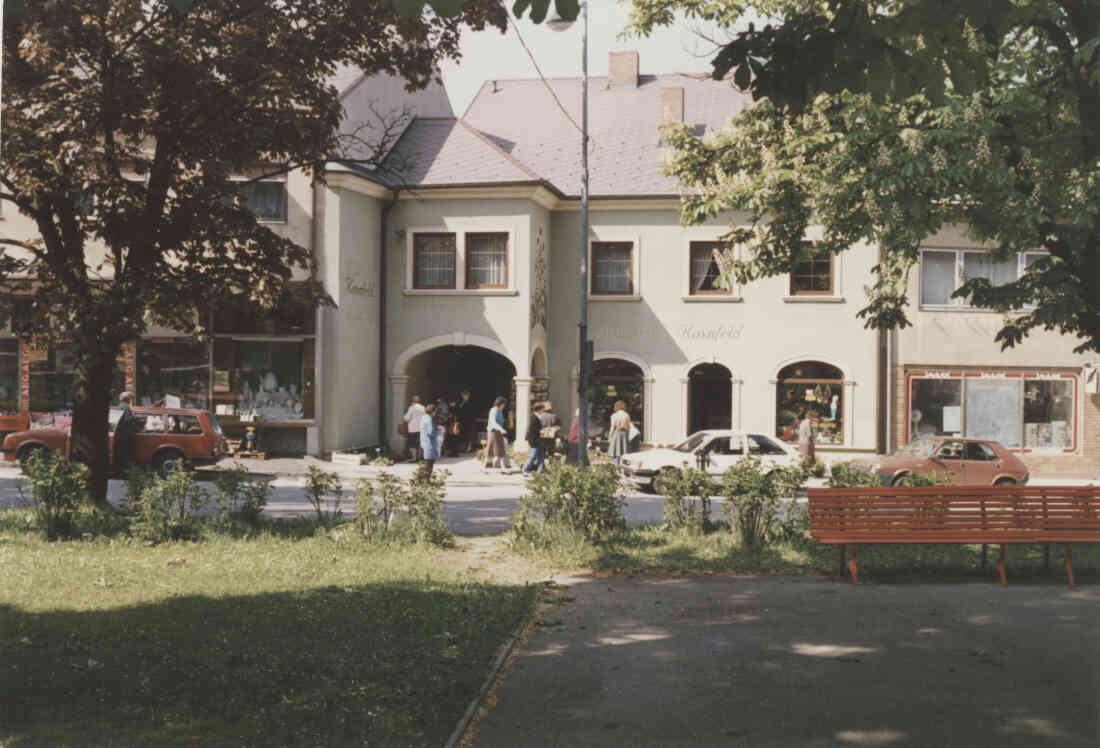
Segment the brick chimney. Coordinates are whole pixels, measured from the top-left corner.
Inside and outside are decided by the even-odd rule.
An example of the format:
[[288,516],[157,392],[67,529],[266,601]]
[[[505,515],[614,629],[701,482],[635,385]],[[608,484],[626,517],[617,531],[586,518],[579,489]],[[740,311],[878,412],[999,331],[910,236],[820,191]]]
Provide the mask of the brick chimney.
[[660,96],[661,124],[678,123],[684,121],[684,87],[662,87],[660,90]]
[[638,84],[639,70],[639,53],[635,51],[619,52],[611,51],[609,55],[608,88],[625,87],[636,88]]

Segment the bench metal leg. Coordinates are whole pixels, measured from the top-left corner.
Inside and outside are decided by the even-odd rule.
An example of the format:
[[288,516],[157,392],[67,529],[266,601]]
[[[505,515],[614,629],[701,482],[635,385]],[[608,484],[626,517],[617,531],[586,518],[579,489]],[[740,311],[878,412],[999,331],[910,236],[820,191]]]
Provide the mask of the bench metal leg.
[[1071,560],[1071,547],[1067,542],[1066,546],[1065,565],[1069,585],[1072,589],[1076,587],[1075,582]]
[[1001,586],[1007,586],[1006,572],[1005,567],[1005,545],[1001,543],[1000,548],[999,561],[997,565],[997,569],[999,573]]
[[857,546],[853,544],[851,551],[850,558],[848,562],[848,566],[852,584],[858,584],[858,571],[856,553]]

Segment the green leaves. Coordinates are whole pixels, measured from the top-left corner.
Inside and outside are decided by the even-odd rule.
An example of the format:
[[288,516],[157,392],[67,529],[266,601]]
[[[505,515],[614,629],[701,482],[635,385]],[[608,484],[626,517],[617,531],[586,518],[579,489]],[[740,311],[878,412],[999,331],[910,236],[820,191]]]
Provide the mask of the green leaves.
[[[521,18],[530,9],[530,20],[534,23],[539,24],[543,22],[547,16],[551,0],[515,0],[512,7],[512,11],[516,18]],[[563,20],[576,20],[580,13],[580,0],[553,0],[557,12]]]

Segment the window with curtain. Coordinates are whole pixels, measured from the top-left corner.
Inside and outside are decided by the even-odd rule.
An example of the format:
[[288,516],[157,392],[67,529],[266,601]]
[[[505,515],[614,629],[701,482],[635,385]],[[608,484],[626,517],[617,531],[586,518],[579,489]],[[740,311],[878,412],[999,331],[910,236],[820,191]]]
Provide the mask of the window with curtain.
[[1017,281],[1035,261],[1046,256],[1046,252],[1027,252],[997,260],[987,252],[971,250],[926,250],[921,253],[921,304],[931,306],[968,306],[968,301],[964,299],[952,299],[951,294],[970,278],[986,278],[994,287]]
[[456,285],[456,239],[454,233],[419,233],[414,236],[413,259],[413,277],[415,289],[454,289]]
[[951,295],[955,289],[955,277],[956,255],[955,251],[924,251],[921,257],[921,305],[947,305],[952,303]]
[[690,242],[690,295],[728,295],[732,293],[732,289],[726,289],[719,286],[720,274],[720,268],[714,256],[715,251],[721,251],[725,246],[720,242]]
[[596,295],[630,295],[634,293],[633,263],[633,242],[593,242],[591,254],[591,294]]
[[985,252],[965,252],[963,259],[963,276],[960,281],[965,282],[972,278],[986,278],[992,285],[997,286],[1017,281],[1018,261],[1016,255],[999,261]]
[[508,283],[508,234],[504,232],[496,233],[466,233],[465,238],[466,280],[465,287],[469,289],[506,288]]
[[286,183],[281,181],[260,181],[248,183],[242,186],[242,193],[246,207],[261,221],[267,221],[278,222],[287,220],[287,202]]

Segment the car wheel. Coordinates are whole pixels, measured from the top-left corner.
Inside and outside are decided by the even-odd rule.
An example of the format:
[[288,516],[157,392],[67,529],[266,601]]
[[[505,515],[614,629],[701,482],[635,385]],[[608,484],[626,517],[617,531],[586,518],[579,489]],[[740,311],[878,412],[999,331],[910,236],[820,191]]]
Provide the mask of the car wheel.
[[49,453],[47,449],[41,445],[33,444],[22,448],[18,454],[18,460],[22,469],[25,471],[30,461],[35,454]]
[[903,473],[897,475],[892,478],[890,485],[893,486],[898,486],[902,485],[902,481],[907,474]]
[[667,467],[661,469],[654,478],[653,483],[653,492],[659,494],[664,494],[663,483],[667,480],[680,478],[681,471],[677,468],[671,467]]
[[183,455],[177,451],[168,450],[156,454],[152,461],[152,466],[156,473],[163,478],[167,477],[172,473],[185,469],[185,463]]
[[995,486],[1008,486],[1015,485],[1016,481],[1011,478],[1004,477],[997,479],[994,483]]

